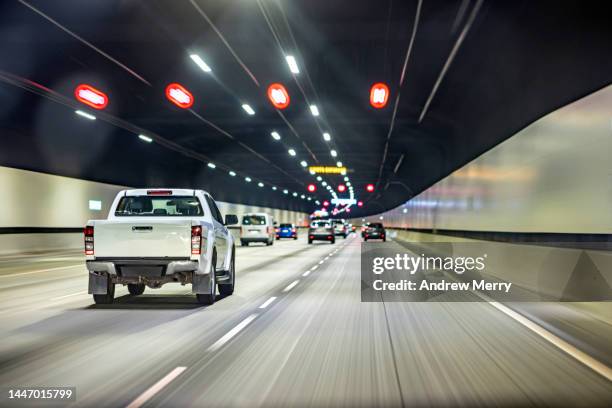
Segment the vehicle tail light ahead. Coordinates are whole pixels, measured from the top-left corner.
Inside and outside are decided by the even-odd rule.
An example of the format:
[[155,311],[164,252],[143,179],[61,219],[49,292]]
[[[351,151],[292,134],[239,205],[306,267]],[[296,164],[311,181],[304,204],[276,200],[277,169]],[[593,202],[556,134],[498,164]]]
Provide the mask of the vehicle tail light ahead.
[[296,228],[292,228],[291,232],[292,230],[292,233],[294,233],[296,232]]
[[84,244],[85,254],[88,255],[94,255],[94,227],[92,226],[86,226],[84,229]]
[[191,233],[191,254],[194,255],[199,255],[201,254],[202,242],[202,227],[200,226],[192,226]]

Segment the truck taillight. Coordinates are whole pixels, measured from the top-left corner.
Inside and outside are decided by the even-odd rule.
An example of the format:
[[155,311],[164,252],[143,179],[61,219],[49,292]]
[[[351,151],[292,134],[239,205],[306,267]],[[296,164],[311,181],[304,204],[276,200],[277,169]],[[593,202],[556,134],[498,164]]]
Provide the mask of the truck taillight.
[[86,226],[84,229],[84,244],[85,254],[88,255],[94,255],[94,227],[92,226]]
[[292,228],[293,229],[291,230],[294,234],[296,232],[296,228]]
[[191,254],[194,255],[199,255],[201,254],[202,242],[202,227],[200,226],[192,226],[191,235]]

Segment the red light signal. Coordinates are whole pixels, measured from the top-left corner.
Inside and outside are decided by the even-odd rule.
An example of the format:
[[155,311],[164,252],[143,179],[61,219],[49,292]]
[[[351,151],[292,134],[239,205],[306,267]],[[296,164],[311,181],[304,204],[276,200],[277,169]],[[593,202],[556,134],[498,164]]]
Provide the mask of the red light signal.
[[364,205],[363,201],[358,201],[357,204],[358,207],[363,207],[363,203]]
[[278,83],[273,83],[268,87],[267,94],[269,99],[275,108],[280,109],[284,109],[288,107],[290,102],[290,97],[286,89],[282,84]]
[[85,104],[95,109],[99,110],[103,109],[107,106],[109,101],[107,95],[101,91],[87,84],[81,84],[76,87],[74,94],[76,99],[80,102]]
[[345,211],[348,213],[352,212],[351,211],[350,207],[349,209],[348,207]]
[[344,184],[340,184],[338,187],[338,191],[341,192],[345,192],[346,190],[346,186]]
[[324,207],[328,207],[330,203],[328,202],[330,201],[325,200],[324,202],[323,200],[323,205]]
[[370,96],[370,102],[371,106],[375,108],[380,109],[385,107],[388,101],[389,95],[389,89],[387,85],[383,83],[376,83],[371,87]]
[[312,184],[310,184],[307,186],[307,190],[310,192],[315,192],[316,190],[316,185]]
[[366,191],[371,193],[372,192],[373,192],[375,188],[373,184],[368,184],[366,187]]
[[165,91],[167,99],[174,104],[179,107],[185,109],[190,108],[194,102],[194,98],[192,94],[185,88],[181,85],[177,83],[172,83],[167,86]]

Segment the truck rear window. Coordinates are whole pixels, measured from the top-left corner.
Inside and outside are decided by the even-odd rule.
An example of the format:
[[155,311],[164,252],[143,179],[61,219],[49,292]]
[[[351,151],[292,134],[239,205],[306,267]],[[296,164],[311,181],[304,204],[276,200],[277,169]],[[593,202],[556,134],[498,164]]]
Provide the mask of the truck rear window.
[[266,220],[265,216],[257,215],[245,215],[242,220],[242,225],[266,225]]
[[145,216],[149,217],[154,216],[164,217],[173,216],[204,216],[204,211],[197,197],[191,196],[123,196],[120,201],[115,212],[115,216]]

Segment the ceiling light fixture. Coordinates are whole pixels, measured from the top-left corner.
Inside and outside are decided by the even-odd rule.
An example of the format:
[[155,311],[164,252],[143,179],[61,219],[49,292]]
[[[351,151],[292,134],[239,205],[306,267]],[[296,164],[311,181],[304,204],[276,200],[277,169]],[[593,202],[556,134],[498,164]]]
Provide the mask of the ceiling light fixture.
[[287,55],[285,58],[290,70],[293,74],[299,74],[300,72],[297,63],[296,59],[291,55]]
[[333,157],[337,157],[337,153],[335,149],[334,151],[333,148],[330,152],[331,156]]
[[198,54],[191,54],[190,57],[201,70],[208,73],[212,71],[211,69]]
[[150,137],[142,134],[139,134],[138,136],[140,140],[142,140],[148,143],[150,143],[154,140]]
[[281,137],[279,133],[275,131],[273,131],[272,133],[271,131],[271,136],[276,140],[281,140]]
[[214,169],[216,168],[216,165],[214,163],[210,162],[207,165],[209,168]]
[[310,105],[310,110],[312,115],[316,117],[319,116],[319,111],[317,106],[315,105]]
[[234,171],[229,171],[229,175],[233,177],[237,175],[236,174]]
[[253,114],[254,116],[255,112],[250,105],[246,104],[242,104],[241,107],[242,105],[243,111],[244,109],[246,113],[252,116]]
[[300,164],[302,167],[306,167],[308,166],[306,161],[302,160],[300,163]]
[[289,155],[294,157],[295,155],[296,157],[296,151],[292,148],[291,147],[288,151]]
[[329,133],[325,132],[324,134],[323,132],[323,137],[325,141],[330,141],[331,139],[331,135]]
[[76,114],[81,116],[90,120],[96,120],[96,118],[95,116],[88,113],[80,110],[76,110],[75,112]]

